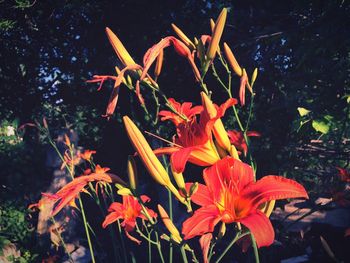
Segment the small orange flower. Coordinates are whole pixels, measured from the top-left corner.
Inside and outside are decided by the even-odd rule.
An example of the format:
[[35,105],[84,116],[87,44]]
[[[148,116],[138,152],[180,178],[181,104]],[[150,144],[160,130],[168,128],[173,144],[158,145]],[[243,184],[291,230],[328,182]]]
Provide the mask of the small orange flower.
[[178,114],[177,114],[173,112],[164,110],[160,111],[158,115],[160,116],[162,121],[169,120],[173,122],[176,127],[180,125],[178,124],[184,123],[190,121],[198,114],[200,114],[204,107],[200,106],[196,106],[192,107],[192,103],[188,102],[180,103],[175,100],[176,99],[170,98],[168,100],[171,106],[175,109]]
[[[124,229],[127,237],[139,244],[142,243],[128,233],[133,231],[135,227],[137,218],[140,218],[144,220],[148,220],[143,211],[141,206],[138,201],[134,196],[126,195],[121,198],[123,198],[123,203],[115,202],[111,204],[108,210],[109,213],[102,224],[102,227],[105,228],[110,224],[120,219],[124,219],[121,225]],[[157,214],[153,210],[146,208],[148,215],[152,218],[156,218]],[[142,195],[141,198],[142,202],[147,202],[151,199],[145,195]]]
[[[230,139],[230,142],[235,146],[237,150],[243,152],[245,156],[247,154],[248,148],[247,144],[245,140],[242,132],[235,130],[229,130],[227,133]],[[259,137],[261,136],[260,133],[259,133],[255,131],[247,131],[246,135],[249,137]]]
[[86,150],[82,153],[80,153],[80,157],[85,160],[90,161],[92,154],[96,154],[96,151],[92,150]]

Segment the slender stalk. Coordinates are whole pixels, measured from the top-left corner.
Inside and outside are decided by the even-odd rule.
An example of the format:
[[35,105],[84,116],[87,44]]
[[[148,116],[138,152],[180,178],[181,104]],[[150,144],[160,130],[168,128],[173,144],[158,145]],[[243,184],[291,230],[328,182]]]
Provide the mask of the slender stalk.
[[[170,190],[168,190],[168,194],[169,210],[169,216],[171,221],[173,221],[173,217],[172,200],[172,194]],[[169,263],[172,263],[173,259],[173,246],[172,242],[169,242]]]
[[252,245],[254,253],[255,261],[256,263],[260,263],[258,250],[257,246],[256,241],[252,233],[250,233],[251,241],[252,241]]
[[[58,230],[57,232],[58,237],[59,235],[60,242],[61,242],[64,249],[69,258],[69,261],[73,263],[74,263],[73,258],[72,260],[71,254],[68,250],[66,244],[63,239],[61,234]],[[54,218],[55,217],[51,217],[51,220],[54,226],[56,226],[56,222]]]
[[237,232],[237,233],[233,239],[223,252],[222,252],[220,256],[215,262],[215,263],[219,263],[226,254],[230,249],[239,239],[248,234],[250,233],[248,232],[246,232],[241,234],[241,232]]
[[81,199],[79,196],[79,204],[80,206],[83,219],[84,225],[85,230],[88,242],[92,262],[94,263],[96,262],[95,260],[94,253],[90,236],[89,230],[87,226],[87,222],[86,218],[83,204]]
[[156,232],[155,232],[157,247],[160,258],[162,263],[165,263],[161,248],[161,245],[158,237],[158,233]]
[[184,246],[181,246],[180,249],[182,257],[184,263],[188,263],[188,262],[185,249],[184,250]]
[[[152,261],[152,251],[151,242],[148,242],[148,262],[151,263]],[[149,231],[148,233],[148,239],[150,239],[150,237],[151,233]]]
[[126,249],[123,236],[121,232],[121,226],[119,220],[117,220],[117,224],[118,228],[119,236],[121,240],[122,245],[123,255],[124,262],[128,262],[127,260]]

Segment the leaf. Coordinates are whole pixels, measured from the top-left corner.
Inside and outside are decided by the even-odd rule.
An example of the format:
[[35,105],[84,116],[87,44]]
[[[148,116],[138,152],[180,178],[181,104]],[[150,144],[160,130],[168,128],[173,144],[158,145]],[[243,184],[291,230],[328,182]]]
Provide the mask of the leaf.
[[312,111],[305,109],[307,108],[299,107],[297,109],[299,113],[300,116],[302,117],[307,115]]
[[329,124],[321,120],[313,120],[312,122],[312,126],[317,132],[321,132],[322,134],[326,134],[328,133],[330,128]]

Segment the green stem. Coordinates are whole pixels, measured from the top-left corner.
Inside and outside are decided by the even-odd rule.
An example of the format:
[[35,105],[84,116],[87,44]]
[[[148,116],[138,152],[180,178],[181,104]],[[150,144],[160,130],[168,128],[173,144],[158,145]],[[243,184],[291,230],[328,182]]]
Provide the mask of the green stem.
[[158,237],[158,233],[156,232],[155,231],[156,239],[157,247],[160,258],[162,263],[165,263],[161,248],[161,245]]
[[119,220],[117,220],[117,223],[119,235],[122,245],[123,254],[124,262],[128,262],[127,260],[126,249],[124,241],[124,238],[121,231],[121,226]]
[[88,242],[90,252],[92,261],[93,263],[97,262],[95,260],[94,253],[91,240],[89,231],[87,226],[87,222],[85,213],[82,201],[81,200],[79,196],[79,204],[80,206],[83,219],[84,226]]
[[[151,263],[152,261],[152,251],[151,242],[148,242],[148,262]],[[148,233],[148,239],[150,239],[150,237],[151,233],[149,231]]]
[[[168,190],[168,194],[169,210],[169,216],[171,221],[173,221],[173,217],[172,200],[172,194],[170,190]],[[172,263],[173,259],[173,246],[172,242],[169,242],[169,263]]]
[[180,249],[183,260],[184,263],[188,263],[188,262],[185,249],[184,250],[184,246],[181,246]]
[[219,258],[215,261],[215,263],[219,263],[226,254],[230,249],[239,239],[248,234],[250,233],[248,232],[246,232],[241,234],[241,232],[237,232],[237,233],[233,239],[230,243],[222,253]]
[[256,263],[260,263],[258,250],[257,246],[256,241],[252,233],[250,233],[251,241],[252,241],[252,245],[254,253],[255,261]]

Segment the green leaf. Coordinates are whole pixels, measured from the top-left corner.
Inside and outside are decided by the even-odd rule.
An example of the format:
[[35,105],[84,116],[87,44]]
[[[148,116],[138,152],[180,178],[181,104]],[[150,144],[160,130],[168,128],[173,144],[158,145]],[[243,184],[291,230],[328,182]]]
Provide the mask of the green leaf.
[[306,109],[302,107],[298,107],[297,109],[299,113],[300,116],[302,117],[308,115],[311,111]]
[[321,132],[322,134],[326,134],[328,133],[330,128],[329,124],[321,120],[313,120],[312,122],[312,126],[317,132]]

